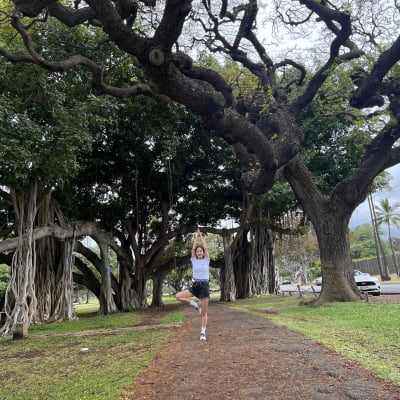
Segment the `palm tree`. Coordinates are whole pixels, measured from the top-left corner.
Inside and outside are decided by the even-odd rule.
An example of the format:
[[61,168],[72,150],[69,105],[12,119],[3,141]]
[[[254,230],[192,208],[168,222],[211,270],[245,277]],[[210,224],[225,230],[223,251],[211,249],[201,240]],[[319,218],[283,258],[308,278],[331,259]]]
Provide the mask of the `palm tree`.
[[[386,258],[381,239],[378,225],[377,220],[375,206],[373,200],[372,194],[369,192],[368,199],[368,203],[370,211],[371,217],[372,226],[373,226],[375,246],[377,259],[381,277],[382,281],[387,281],[391,279],[390,276]],[[383,259],[383,264],[381,263]]]
[[394,251],[392,238],[391,233],[391,225],[399,226],[400,222],[400,203],[396,203],[390,206],[388,199],[382,199],[379,204],[375,206],[376,217],[376,221],[379,225],[385,222],[388,228],[388,234],[389,242],[392,254],[393,262],[395,266],[396,270],[398,276],[400,276],[399,266],[398,265],[396,256]]

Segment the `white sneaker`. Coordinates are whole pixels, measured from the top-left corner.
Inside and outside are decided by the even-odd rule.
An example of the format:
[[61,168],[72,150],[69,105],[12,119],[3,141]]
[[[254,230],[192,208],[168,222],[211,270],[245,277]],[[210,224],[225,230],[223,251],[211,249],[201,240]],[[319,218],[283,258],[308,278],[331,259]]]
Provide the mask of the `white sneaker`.
[[206,341],[206,337],[205,334],[201,334],[200,337],[200,341]]

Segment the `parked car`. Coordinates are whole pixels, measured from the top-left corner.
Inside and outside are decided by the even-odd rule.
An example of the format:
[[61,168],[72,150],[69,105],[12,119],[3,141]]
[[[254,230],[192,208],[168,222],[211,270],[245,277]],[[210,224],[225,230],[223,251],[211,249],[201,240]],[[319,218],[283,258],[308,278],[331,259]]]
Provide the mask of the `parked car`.
[[292,284],[291,280],[289,279],[283,279],[281,282],[282,285]]
[[381,291],[380,282],[377,278],[373,277],[369,274],[368,273],[364,273],[358,270],[354,270],[353,273],[355,281],[359,289],[363,292],[367,292],[375,296],[379,296]]
[[320,277],[322,276],[318,277],[314,280],[314,284],[318,286],[321,286],[322,284],[322,277]]
[[[367,273],[362,272],[358,270],[354,270],[353,273],[355,281],[359,289],[363,292],[367,292],[372,295],[379,296],[381,291],[380,285],[380,281],[376,278]],[[322,284],[322,277],[317,277],[314,281],[314,285],[321,286]]]

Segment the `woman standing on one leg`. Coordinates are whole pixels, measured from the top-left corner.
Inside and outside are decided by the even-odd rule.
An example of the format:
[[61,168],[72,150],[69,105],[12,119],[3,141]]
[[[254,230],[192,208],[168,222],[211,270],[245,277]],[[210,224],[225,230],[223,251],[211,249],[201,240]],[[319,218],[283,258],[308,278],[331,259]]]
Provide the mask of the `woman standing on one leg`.
[[[201,231],[198,228],[197,233],[197,237],[194,239],[191,254],[192,272],[193,284],[191,287],[176,294],[176,299],[181,302],[192,306],[197,309],[201,317],[201,327],[200,340],[206,340],[206,335],[207,317],[209,297],[209,267],[210,261],[209,254],[205,240],[202,235]],[[200,301],[197,303],[189,298],[193,296],[197,297]]]

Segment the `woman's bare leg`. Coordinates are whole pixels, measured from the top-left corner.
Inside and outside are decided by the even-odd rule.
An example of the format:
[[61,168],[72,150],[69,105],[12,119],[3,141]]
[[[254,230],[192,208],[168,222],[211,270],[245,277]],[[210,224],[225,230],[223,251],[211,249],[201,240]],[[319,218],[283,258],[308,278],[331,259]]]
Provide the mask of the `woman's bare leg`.
[[191,302],[190,298],[194,296],[193,295],[188,289],[181,291],[176,294],[176,299],[181,302],[181,303],[190,305],[191,303]]
[[201,314],[201,334],[205,334],[206,329],[207,325],[208,317],[208,307],[209,299],[208,297],[200,300]]

